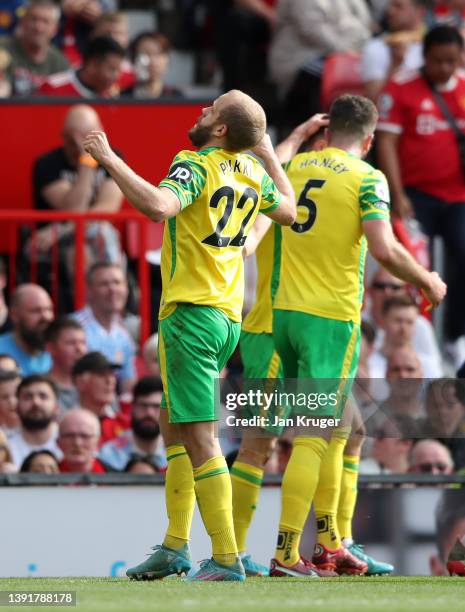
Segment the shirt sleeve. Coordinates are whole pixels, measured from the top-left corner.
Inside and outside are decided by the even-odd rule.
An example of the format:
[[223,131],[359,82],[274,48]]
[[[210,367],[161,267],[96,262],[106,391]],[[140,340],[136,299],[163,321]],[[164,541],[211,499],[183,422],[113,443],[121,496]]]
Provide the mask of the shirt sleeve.
[[199,155],[191,151],[181,151],[174,159],[170,167],[167,177],[160,182],[159,187],[166,187],[172,190],[177,196],[181,204],[181,210],[194,203],[196,199],[200,196],[206,183],[207,175],[207,171],[203,164],[199,162]]
[[278,189],[276,185],[270,176],[265,172],[262,181],[262,193],[260,207],[260,212],[265,214],[271,212],[276,209],[279,205],[282,199],[282,195]]
[[377,129],[381,131],[390,132],[396,134],[401,134],[403,130],[404,120],[404,113],[400,88],[395,82],[390,81],[385,89],[380,96],[378,101],[379,119]]
[[361,183],[359,193],[359,200],[361,220],[366,221],[374,219],[381,219],[389,221],[390,217],[390,198],[388,185],[385,177],[380,171],[375,170],[365,175]]

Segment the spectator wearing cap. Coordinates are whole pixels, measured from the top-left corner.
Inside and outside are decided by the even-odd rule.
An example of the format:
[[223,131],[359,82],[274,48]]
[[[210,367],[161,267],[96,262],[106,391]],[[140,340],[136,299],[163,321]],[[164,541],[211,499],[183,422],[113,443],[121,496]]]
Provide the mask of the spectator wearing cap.
[[129,461],[134,458],[146,458],[160,471],[165,470],[167,466],[165,451],[159,425],[160,407],[163,389],[161,379],[153,376],[148,376],[140,379],[133,389],[133,400],[131,412],[131,429],[121,434],[114,440],[108,442],[102,446],[99,456],[104,462],[116,470],[124,470]]
[[129,428],[129,421],[121,412],[115,413],[114,407],[117,403],[116,390],[116,378],[115,371],[120,365],[111,362],[102,354],[98,352],[90,352],[78,360],[72,369],[73,379],[79,395],[79,403],[81,407],[90,411],[99,419],[101,428],[100,444],[102,444],[117,437],[124,430]]
[[76,408],[66,413],[60,423],[59,432],[58,443],[63,453],[63,458],[59,465],[60,472],[99,473],[104,473],[106,469],[103,463],[96,458],[99,443],[100,433],[100,423],[98,418],[91,412],[87,410]]
[[61,452],[56,442],[58,427],[56,421],[59,411],[57,400],[57,391],[53,382],[45,376],[36,374],[25,378],[20,383],[17,390],[18,405],[17,410],[20,421],[20,428],[9,437],[11,452],[15,465],[19,468],[24,460],[31,452],[44,449],[49,450],[61,459]]
[[0,427],[9,438],[19,426],[20,422],[17,410],[17,388],[20,382],[21,378],[17,371],[10,371],[0,370]]
[[78,406],[79,402],[78,393],[73,381],[72,374],[72,370],[77,360],[87,353],[87,348],[85,333],[81,325],[74,319],[70,317],[61,317],[52,322],[47,331],[47,350],[51,356],[53,365],[48,375],[54,382],[58,390],[58,401],[60,409],[62,412]]
[[409,467],[408,471],[412,473],[433,474],[451,474],[454,470],[454,464],[449,449],[443,444],[436,440],[428,439],[423,440],[419,440],[413,447],[410,454]]
[[121,266],[110,263],[97,263],[90,268],[87,277],[87,307],[72,314],[85,330],[89,350],[101,352],[110,362],[119,365],[118,377],[121,381],[123,391],[130,391],[135,380],[135,345],[122,319],[128,295],[128,287],[126,277]]
[[0,353],[9,355],[18,363],[21,373],[25,376],[33,374],[42,374],[48,372],[51,366],[51,357],[45,350],[45,334],[49,324],[53,319],[53,306],[49,295],[41,286],[30,283],[19,286],[12,294],[10,306],[13,331],[0,335]]

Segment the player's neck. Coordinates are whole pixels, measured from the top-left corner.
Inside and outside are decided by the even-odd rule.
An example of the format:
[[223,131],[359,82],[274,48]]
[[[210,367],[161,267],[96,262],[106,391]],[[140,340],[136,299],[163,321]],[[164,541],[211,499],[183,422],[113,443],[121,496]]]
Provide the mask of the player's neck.
[[224,148],[224,144],[225,144],[223,140],[218,138],[212,137],[209,141],[199,148],[199,152],[212,147],[223,148]]
[[361,158],[363,157],[363,149],[360,143],[348,142],[342,139],[336,138],[332,138],[328,144],[328,148],[336,148],[341,150],[356,157]]

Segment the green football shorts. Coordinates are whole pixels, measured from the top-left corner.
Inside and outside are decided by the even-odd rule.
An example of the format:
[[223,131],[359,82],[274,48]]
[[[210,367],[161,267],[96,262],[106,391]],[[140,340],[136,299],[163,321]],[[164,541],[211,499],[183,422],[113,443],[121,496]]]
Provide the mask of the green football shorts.
[[[281,380],[283,376],[283,372],[281,360],[275,348],[272,333],[254,333],[242,331],[240,339],[240,351],[243,368],[244,392],[247,393],[251,389],[255,391],[259,389],[265,392],[271,393],[275,390],[279,391],[282,387]],[[278,406],[273,403],[266,411],[263,406],[248,405],[241,410],[241,416],[248,419],[255,416],[260,416],[265,431],[277,436],[281,435],[283,427],[275,424],[275,417],[285,418],[289,411],[287,407]]]
[[220,407],[219,386],[219,375],[236,348],[239,339],[241,324],[228,319],[224,313],[217,308],[184,303],[178,305],[173,313],[159,322],[159,361],[164,391],[161,405],[168,409],[169,423],[185,423],[218,420]]
[[294,413],[317,417],[323,416],[341,418],[345,403],[350,393],[358,364],[360,344],[360,325],[351,321],[340,321],[297,311],[277,310],[273,310],[273,336],[276,348],[282,360],[284,376],[294,394],[306,394],[307,402],[294,403]]

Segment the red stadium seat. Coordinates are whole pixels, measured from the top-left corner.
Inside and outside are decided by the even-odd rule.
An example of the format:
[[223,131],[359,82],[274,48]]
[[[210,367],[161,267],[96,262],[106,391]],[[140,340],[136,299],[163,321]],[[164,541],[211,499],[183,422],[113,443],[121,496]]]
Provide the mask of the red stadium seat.
[[360,55],[352,51],[347,53],[338,53],[330,55],[325,62],[322,78],[321,97],[321,104],[323,110],[327,111],[335,98],[345,93],[363,94],[364,89],[361,77],[360,62]]

